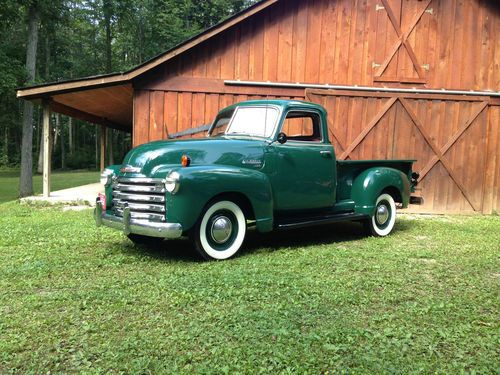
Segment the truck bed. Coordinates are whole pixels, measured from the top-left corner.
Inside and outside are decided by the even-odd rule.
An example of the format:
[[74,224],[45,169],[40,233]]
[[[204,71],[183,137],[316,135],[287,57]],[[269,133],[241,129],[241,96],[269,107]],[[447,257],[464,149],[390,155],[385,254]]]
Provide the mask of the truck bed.
[[339,201],[350,198],[350,192],[353,180],[361,173],[367,169],[374,167],[389,167],[400,171],[410,178],[412,171],[412,165],[416,160],[396,159],[398,160],[351,160],[337,161],[337,200]]

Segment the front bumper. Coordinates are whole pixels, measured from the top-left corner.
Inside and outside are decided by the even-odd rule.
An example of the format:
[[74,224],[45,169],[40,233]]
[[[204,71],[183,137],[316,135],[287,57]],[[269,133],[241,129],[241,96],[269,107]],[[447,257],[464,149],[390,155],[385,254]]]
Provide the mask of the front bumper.
[[183,232],[182,225],[177,223],[168,223],[152,222],[145,220],[141,220],[131,219],[130,210],[127,206],[123,211],[123,217],[119,217],[107,214],[103,209],[100,199],[97,199],[94,214],[97,226],[105,226],[123,231],[127,235],[132,233],[152,237],[156,237],[168,239],[175,239],[181,237]]

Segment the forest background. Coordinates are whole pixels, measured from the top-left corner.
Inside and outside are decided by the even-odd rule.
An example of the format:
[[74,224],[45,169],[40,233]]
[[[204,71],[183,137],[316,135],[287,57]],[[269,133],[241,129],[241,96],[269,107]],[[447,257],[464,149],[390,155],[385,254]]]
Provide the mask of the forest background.
[[[251,5],[255,0],[47,0],[0,0],[0,169],[19,169],[22,161],[33,165],[33,172],[41,172],[42,163],[41,156],[41,108],[35,106],[30,110],[23,101],[16,98],[15,89],[24,86],[121,71],[125,71],[171,48],[192,36]],[[54,113],[51,119],[53,131],[52,138],[52,169],[98,169],[98,157],[99,131],[98,127]],[[109,148],[108,162],[119,161],[130,147],[130,134],[112,130],[108,136]],[[33,131],[31,142],[25,142],[24,155],[22,150],[23,122]],[[31,144],[31,157],[26,157],[27,149],[25,144]]]

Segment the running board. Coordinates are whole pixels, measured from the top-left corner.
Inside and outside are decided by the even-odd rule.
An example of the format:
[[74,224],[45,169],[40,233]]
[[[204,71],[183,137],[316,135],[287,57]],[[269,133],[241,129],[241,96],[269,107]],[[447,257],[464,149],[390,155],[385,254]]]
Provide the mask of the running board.
[[347,213],[343,213],[341,214],[336,214],[324,216],[316,217],[303,217],[293,220],[287,219],[289,220],[279,221],[278,220],[276,228],[280,230],[284,230],[307,227],[338,222],[365,219],[369,218],[369,216],[363,214]]

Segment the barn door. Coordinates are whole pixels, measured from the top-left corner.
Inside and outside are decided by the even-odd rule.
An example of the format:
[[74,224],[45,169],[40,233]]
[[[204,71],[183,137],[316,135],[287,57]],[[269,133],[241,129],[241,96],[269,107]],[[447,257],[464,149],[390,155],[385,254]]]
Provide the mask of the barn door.
[[425,212],[466,212],[483,211],[487,165],[487,139],[489,98],[441,95],[397,94],[332,90],[306,90],[307,100],[323,105],[328,113],[329,137],[336,150],[338,159],[418,159],[413,169],[421,174],[419,189],[426,202],[421,209]]
[[374,70],[374,81],[387,82],[414,83],[426,83],[426,77],[430,67],[426,61],[429,37],[433,37],[430,31],[436,28],[429,28],[429,23],[434,21],[433,17],[434,12],[431,6],[432,0],[378,0],[375,9],[377,13],[377,34],[375,60],[371,63]]

